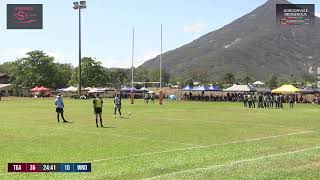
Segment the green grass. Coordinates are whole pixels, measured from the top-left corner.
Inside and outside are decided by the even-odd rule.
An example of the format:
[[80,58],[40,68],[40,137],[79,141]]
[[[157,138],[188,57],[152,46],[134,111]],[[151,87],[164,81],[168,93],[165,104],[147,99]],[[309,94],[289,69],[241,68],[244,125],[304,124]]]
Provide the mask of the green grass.
[[[155,104],[145,104],[141,101],[136,101],[136,105],[130,105],[129,101],[123,100],[123,111],[125,119],[112,119],[113,107],[111,99],[106,99],[103,113],[105,126],[110,128],[96,128],[92,107],[92,100],[85,101],[65,99],[65,115],[68,121],[75,123],[57,123],[53,99],[6,99],[0,103],[0,179],[141,179],[148,178],[171,179],[320,179],[320,129],[319,106],[309,104],[297,105],[294,110],[290,110],[287,104],[285,110],[263,109],[243,109],[241,104],[237,103],[167,102],[162,106]],[[37,163],[62,162],[92,162],[92,173],[86,173],[7,173],[7,166],[8,162],[33,162]],[[132,112],[132,116],[128,119],[127,112]]]

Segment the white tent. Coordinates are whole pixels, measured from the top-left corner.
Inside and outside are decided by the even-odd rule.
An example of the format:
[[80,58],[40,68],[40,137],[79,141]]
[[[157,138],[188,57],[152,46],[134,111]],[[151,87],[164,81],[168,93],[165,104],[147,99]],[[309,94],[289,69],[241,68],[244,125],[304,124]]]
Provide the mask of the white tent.
[[115,89],[111,88],[98,88],[102,91],[115,91]]
[[149,90],[147,88],[143,87],[140,89],[138,90],[140,91],[144,91],[148,92]]
[[223,90],[223,91],[228,92],[251,92],[255,91],[255,89],[247,85],[238,85],[234,84],[234,85],[228,88]]
[[71,86],[63,90],[65,92],[77,92],[77,87],[75,87]]
[[90,93],[103,93],[104,91],[104,89],[94,88],[91,90],[87,92]]
[[263,85],[266,84],[260,81],[257,81],[252,84],[254,85]]
[[87,91],[89,91],[93,89],[94,88],[88,87],[87,87],[82,90]]

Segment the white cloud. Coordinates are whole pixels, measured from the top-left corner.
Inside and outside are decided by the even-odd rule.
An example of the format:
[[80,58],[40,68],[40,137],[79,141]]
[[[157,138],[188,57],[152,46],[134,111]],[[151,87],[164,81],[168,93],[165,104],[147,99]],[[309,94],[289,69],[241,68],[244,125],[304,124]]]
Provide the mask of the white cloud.
[[131,67],[131,63],[128,63],[132,61],[126,60],[125,60],[117,58],[97,58],[97,60],[101,61],[103,66],[105,67],[112,68],[127,68]]
[[143,55],[142,59],[145,60],[149,60],[156,57],[156,56],[160,55],[160,51],[158,50],[148,50],[150,51],[146,51]]
[[2,61],[10,61],[14,60],[18,58],[24,57],[28,51],[29,52],[33,50],[32,49],[26,48],[20,48],[16,49],[5,49],[0,51],[2,52],[0,56],[0,57]]
[[[19,58],[25,57],[27,52],[33,51],[35,49],[23,48],[7,48],[9,49],[0,50],[1,51],[0,58],[0,63],[9,61],[13,61]],[[47,55],[52,56],[54,57],[56,62],[63,63],[70,63],[76,66],[77,66],[78,62],[78,60],[74,53],[70,54],[64,54],[59,52],[44,50],[44,51]]]
[[198,22],[193,24],[185,26],[184,25],[183,31],[189,33],[199,33],[203,31],[207,26],[208,25],[202,22]]
[[[119,57],[114,57],[98,58],[97,56],[97,60],[101,61],[103,65],[104,66],[110,68],[115,68],[113,67],[120,68],[131,68],[131,62],[132,64],[131,57],[125,58],[124,59]],[[134,67],[138,67],[144,63],[144,62],[153,58],[159,55],[161,51],[157,50],[148,50],[146,51],[140,55],[135,56],[134,61]]]
[[64,60],[66,60],[66,59],[65,55],[60,53],[54,52],[48,52],[47,54],[50,56],[54,57],[55,59],[56,60],[60,62]]
[[320,12],[316,12],[315,15],[315,16],[320,17]]

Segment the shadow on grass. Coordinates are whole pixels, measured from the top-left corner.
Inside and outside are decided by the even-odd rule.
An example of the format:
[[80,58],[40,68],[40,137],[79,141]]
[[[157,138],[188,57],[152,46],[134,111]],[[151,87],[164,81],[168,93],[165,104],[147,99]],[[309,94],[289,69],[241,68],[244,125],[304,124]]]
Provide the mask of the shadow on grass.
[[103,128],[110,129],[117,128],[115,127],[105,127],[105,126]]
[[131,118],[127,117],[123,117],[118,119],[121,119],[119,120],[123,119],[127,120]]
[[68,122],[63,122],[61,123],[67,124],[72,123],[76,123],[74,122],[66,121]]

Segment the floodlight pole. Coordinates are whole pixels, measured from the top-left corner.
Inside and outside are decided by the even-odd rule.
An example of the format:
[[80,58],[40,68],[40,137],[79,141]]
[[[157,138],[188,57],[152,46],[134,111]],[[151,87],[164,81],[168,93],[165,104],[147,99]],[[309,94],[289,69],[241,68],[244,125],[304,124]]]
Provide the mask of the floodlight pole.
[[161,25],[161,44],[160,59],[160,91],[162,87],[162,38],[163,40],[162,33],[162,23]]
[[163,98],[162,85],[162,23],[161,26],[161,44],[160,59],[160,64],[159,62],[160,66],[160,87],[159,100],[159,104],[162,105]]
[[131,84],[132,88],[131,97],[131,104],[134,104],[134,97],[135,95],[133,90],[134,84],[134,68],[133,64],[134,60],[134,48],[135,42],[134,44],[135,38],[135,32],[133,27],[132,46],[132,60],[131,73],[131,77],[132,75],[131,80],[132,80]]
[[133,27],[132,42],[132,59],[131,74],[132,77],[131,78],[131,84],[133,88],[134,86],[134,65],[133,67],[134,60],[134,56],[135,44],[134,40],[135,42],[135,31]]
[[86,7],[86,1],[80,1],[78,2],[74,2],[74,7],[73,7],[74,9],[80,11],[78,12],[79,14],[79,59],[78,76],[78,95],[80,98],[81,94],[81,89],[82,85],[81,80],[81,58],[82,60],[81,51],[81,9],[85,9]]
[[80,98],[81,94],[81,85],[82,87],[81,78],[81,9],[79,6],[79,65],[78,80],[78,95]]

